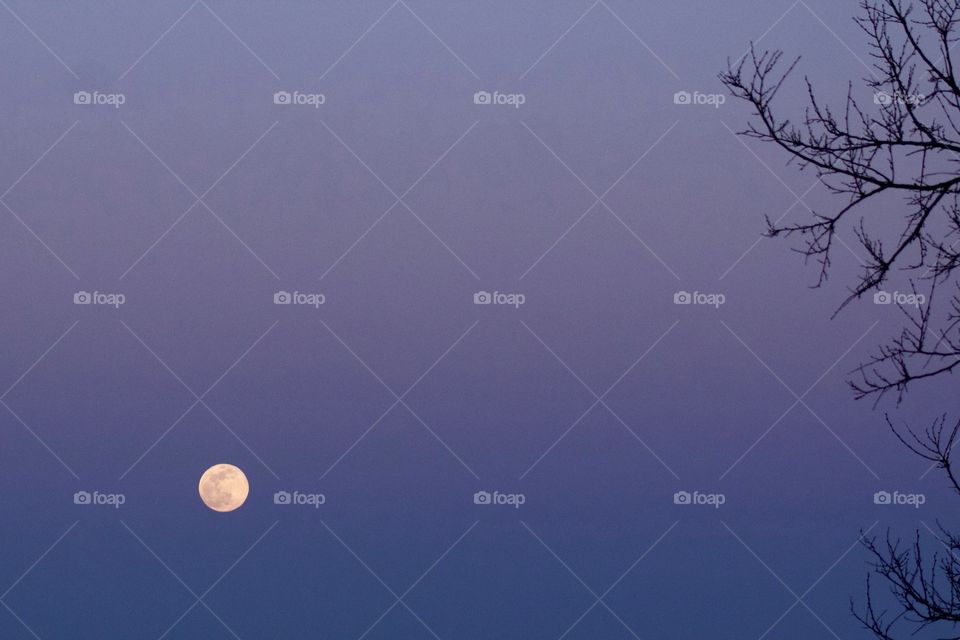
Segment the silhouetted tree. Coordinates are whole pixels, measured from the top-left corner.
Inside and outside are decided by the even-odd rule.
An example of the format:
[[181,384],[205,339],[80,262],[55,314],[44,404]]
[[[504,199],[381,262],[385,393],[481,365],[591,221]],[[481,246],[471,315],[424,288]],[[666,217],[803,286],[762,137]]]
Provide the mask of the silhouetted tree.
[[[782,51],[758,51],[754,47],[719,76],[734,96],[746,101],[754,108],[754,117],[742,135],[777,145],[803,170],[813,170],[821,182],[843,201],[833,212],[816,212],[800,222],[783,224],[767,219],[768,235],[800,238],[799,252],[818,265],[817,287],[827,279],[841,226],[851,227],[867,259],[838,311],[866,295],[873,295],[897,271],[906,275],[914,296],[925,296],[925,304],[898,304],[905,318],[903,328],[857,369],[849,382],[855,397],[879,399],[892,391],[898,402],[913,384],[952,373],[960,364],[960,205],[960,81],[956,76],[952,49],[959,40],[960,0],[877,0],[860,2],[861,14],[855,19],[868,40],[873,75],[864,80],[870,102],[855,97],[854,83],[849,83],[845,102],[836,110],[818,100],[812,82],[806,77],[806,107],[796,123],[774,111],[776,99],[799,59],[784,64]],[[931,627],[957,638],[956,626],[960,621],[960,537],[939,524],[944,553],[922,549],[919,530],[909,543],[891,536],[864,540],[872,559],[864,606],[853,613],[877,638],[892,640],[904,630],[909,635]],[[960,421],[950,424],[946,414],[926,428],[897,427],[888,414],[885,420],[899,440],[913,453],[939,466],[958,495],[960,491],[952,456],[960,431]],[[890,235],[890,219],[881,215],[873,204],[892,195],[904,209]],[[891,611],[880,607],[871,587],[871,577],[885,583],[897,605]]]

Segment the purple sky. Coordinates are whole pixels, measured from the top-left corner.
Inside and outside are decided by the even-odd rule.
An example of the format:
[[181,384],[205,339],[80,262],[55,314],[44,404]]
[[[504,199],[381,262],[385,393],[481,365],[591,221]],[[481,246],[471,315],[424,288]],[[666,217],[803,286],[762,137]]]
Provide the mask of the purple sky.
[[[780,109],[797,117],[805,72],[828,99],[842,98],[851,79],[868,105],[866,54],[850,1],[591,2],[137,3],[35,3],[3,0],[0,12],[0,202],[0,289],[6,302],[0,315],[0,497],[0,638],[309,637],[366,638],[758,638],[776,622],[767,638],[864,637],[848,613],[849,597],[862,598],[865,553],[854,545],[861,529],[926,532],[951,506],[942,478],[900,448],[869,403],[852,401],[845,375],[900,324],[896,309],[864,300],[831,319],[860,263],[851,229],[825,288],[785,240],[760,240],[764,216],[796,220],[837,203],[811,173],[796,171],[777,150],[737,138],[750,113],[737,103],[676,105],[675,92],[722,93],[716,76],[754,40],[804,57]],[[252,484],[248,504],[230,515],[206,510],[195,492],[202,470],[222,461],[243,467]],[[928,419],[956,402],[947,385],[930,384],[899,409],[901,418]],[[874,506],[875,491],[925,494],[922,508]],[[125,495],[122,508],[73,504],[77,490]],[[325,495],[321,508],[273,504],[276,490]],[[77,291],[124,294],[121,307],[73,304]],[[324,294],[323,306],[273,304],[276,291]],[[724,295],[722,307],[673,304],[677,291]],[[525,495],[523,506],[475,505],[476,491]],[[473,304],[477,291],[523,294],[523,306]],[[679,491],[724,495],[722,507],[673,504]],[[277,91],[324,96],[322,106],[273,104]],[[124,96],[122,106],[74,104],[74,92]],[[474,104],[477,91],[523,96],[523,105]],[[894,225],[898,203],[887,201],[870,214]]]

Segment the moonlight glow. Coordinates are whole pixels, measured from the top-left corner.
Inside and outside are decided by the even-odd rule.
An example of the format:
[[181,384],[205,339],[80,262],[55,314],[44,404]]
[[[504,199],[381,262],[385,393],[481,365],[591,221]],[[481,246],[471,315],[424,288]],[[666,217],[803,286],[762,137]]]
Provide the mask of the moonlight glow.
[[211,467],[204,472],[199,483],[199,495],[206,506],[217,512],[229,512],[235,510],[244,504],[249,494],[249,485],[246,477],[240,469],[230,464],[218,464]]

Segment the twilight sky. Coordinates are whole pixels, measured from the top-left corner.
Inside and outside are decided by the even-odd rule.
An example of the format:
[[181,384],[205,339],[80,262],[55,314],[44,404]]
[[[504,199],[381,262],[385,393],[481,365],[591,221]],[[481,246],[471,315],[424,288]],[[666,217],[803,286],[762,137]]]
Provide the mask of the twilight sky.
[[[849,597],[861,600],[866,569],[859,531],[928,532],[952,505],[942,478],[900,448],[870,404],[852,400],[844,377],[900,324],[897,309],[864,300],[830,320],[859,264],[853,233],[824,288],[786,240],[760,240],[764,216],[796,220],[837,203],[811,173],[786,165],[782,153],[737,137],[750,112],[722,94],[716,75],[754,41],[804,57],[779,109],[802,115],[802,73],[808,73],[826,100],[844,96],[849,81],[869,105],[863,38],[851,19],[857,3],[824,0],[699,2],[264,2],[0,2],[0,292],[6,302],[0,315],[0,638],[411,638],[865,638],[849,614]],[[243,468],[251,496],[238,512],[216,514],[201,503],[196,485],[205,468],[224,461]],[[926,420],[957,401],[946,384],[920,388],[896,413],[903,419]],[[926,496],[920,508],[873,504],[878,490]],[[323,505],[275,504],[275,492],[324,497]],[[677,292],[703,293],[724,304],[674,304]],[[898,203],[886,201],[870,213],[894,225]],[[77,491],[87,493],[124,504],[74,504]],[[521,504],[475,504],[475,492],[489,493]],[[722,505],[674,504],[682,491]],[[277,291],[301,294],[290,304],[274,304]],[[77,292],[98,293],[92,304],[74,304]]]

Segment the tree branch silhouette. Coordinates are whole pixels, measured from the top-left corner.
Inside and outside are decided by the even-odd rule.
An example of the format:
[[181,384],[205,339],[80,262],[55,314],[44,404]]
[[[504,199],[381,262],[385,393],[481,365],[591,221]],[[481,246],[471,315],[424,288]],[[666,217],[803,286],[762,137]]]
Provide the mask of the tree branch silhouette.
[[[960,183],[960,85],[952,50],[959,40],[960,0],[863,0],[856,21],[869,46],[871,75],[861,83],[872,92],[872,104],[865,106],[856,96],[854,82],[848,83],[842,107],[834,108],[818,99],[813,82],[805,76],[805,102],[802,118],[794,122],[779,113],[784,88],[801,58],[785,61],[783,51],[751,49],[742,59],[730,63],[720,78],[732,95],[750,104],[754,115],[741,135],[780,147],[801,170],[811,170],[832,194],[843,200],[834,211],[815,211],[805,220],[782,224],[767,217],[767,236],[800,239],[796,250],[819,267],[815,287],[821,287],[828,279],[841,228],[851,228],[867,259],[836,312],[881,288],[895,273],[903,273],[910,284],[913,303],[896,302],[904,317],[903,328],[856,369],[848,383],[856,398],[878,401],[891,392],[899,403],[912,386],[960,371]],[[852,610],[859,621],[880,640],[894,640],[902,628],[913,634],[933,626],[950,628],[954,638],[960,618],[960,537],[938,524],[945,553],[923,553],[919,530],[910,544],[890,536],[864,540],[872,559],[872,578],[886,584],[897,606],[893,611],[881,610],[868,575],[865,608]],[[960,421],[950,428],[945,414],[925,428],[895,427],[889,415],[884,417],[898,440],[914,454],[936,465],[960,497],[952,455],[960,429]],[[874,205],[894,199],[903,214],[892,220]]]

